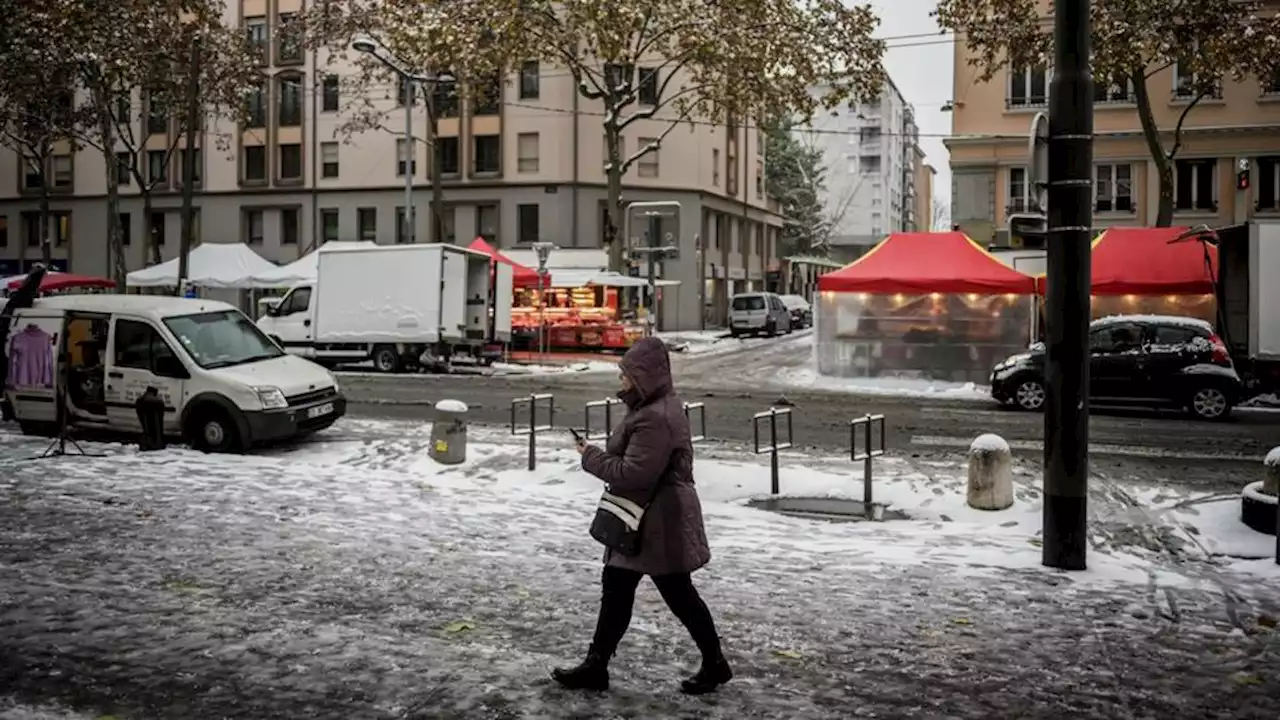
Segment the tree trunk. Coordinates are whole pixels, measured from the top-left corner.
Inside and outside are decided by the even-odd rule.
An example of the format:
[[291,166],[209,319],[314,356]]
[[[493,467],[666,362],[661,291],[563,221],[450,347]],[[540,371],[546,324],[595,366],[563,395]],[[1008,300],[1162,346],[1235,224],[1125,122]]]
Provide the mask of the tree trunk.
[[120,221],[120,201],[118,175],[118,163],[115,152],[115,125],[112,115],[110,95],[101,95],[96,98],[95,104],[97,108],[104,159],[106,165],[108,254],[111,267],[111,277],[116,283],[117,292],[124,293],[126,288],[127,264],[124,254],[122,232]]
[[[438,84],[433,84],[426,93],[425,103],[428,115],[428,144],[431,160],[432,197],[430,210],[431,218],[431,242],[441,243],[445,241],[443,223],[444,211],[443,172],[443,159],[439,151],[438,119],[435,106]],[[454,241],[458,240],[455,236]]]
[[[48,171],[42,171],[42,178],[38,209],[40,218],[41,236],[41,261],[48,270],[52,271],[52,251],[54,240],[52,233],[57,233],[57,228],[52,227],[51,221],[50,198],[48,184],[50,179]],[[47,169],[48,155],[40,160]]]
[[617,127],[605,123],[605,132],[607,151],[606,163],[607,193],[603,242],[608,252],[608,270],[625,274],[624,242],[620,226],[623,216],[622,179],[624,169],[622,165],[623,160],[619,151],[620,133]]
[[1173,221],[1174,203],[1173,175],[1171,158],[1166,155],[1160,136],[1160,130],[1154,118],[1151,104],[1151,100],[1146,84],[1145,71],[1130,72],[1130,79],[1135,91],[1135,103],[1149,155],[1156,169],[1159,183],[1159,200],[1157,214],[1154,223],[1154,227],[1170,227]]
[[159,240],[153,230],[151,219],[152,215],[152,204],[151,189],[144,185],[141,191],[143,203],[143,223],[146,228],[147,240],[147,251],[150,259],[147,265],[159,265],[162,261],[161,249]]

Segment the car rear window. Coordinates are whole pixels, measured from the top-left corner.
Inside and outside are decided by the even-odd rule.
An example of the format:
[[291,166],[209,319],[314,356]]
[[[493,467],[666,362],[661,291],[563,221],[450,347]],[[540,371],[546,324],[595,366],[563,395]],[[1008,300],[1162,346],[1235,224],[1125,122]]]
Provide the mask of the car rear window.
[[764,299],[760,296],[750,296],[746,297],[738,297],[733,299],[733,310],[740,311],[756,311],[765,309],[765,304]]
[[1200,332],[1192,328],[1172,326],[1156,326],[1154,336],[1154,344],[1164,346],[1179,346],[1193,343],[1197,338],[1202,337]]

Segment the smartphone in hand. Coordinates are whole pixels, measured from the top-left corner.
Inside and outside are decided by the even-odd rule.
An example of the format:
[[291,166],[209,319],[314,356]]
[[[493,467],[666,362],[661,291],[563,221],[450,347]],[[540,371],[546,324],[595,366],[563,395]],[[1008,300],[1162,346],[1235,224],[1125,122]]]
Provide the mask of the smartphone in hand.
[[583,437],[579,432],[572,428],[568,428],[574,439],[576,445],[581,445],[585,442]]

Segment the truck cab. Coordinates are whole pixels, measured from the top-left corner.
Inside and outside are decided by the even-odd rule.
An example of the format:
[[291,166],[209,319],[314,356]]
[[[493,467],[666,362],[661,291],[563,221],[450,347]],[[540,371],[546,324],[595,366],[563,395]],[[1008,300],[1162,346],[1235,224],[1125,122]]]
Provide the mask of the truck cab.
[[213,452],[229,452],[306,435],[329,427],[344,414],[346,403],[332,374],[307,360],[286,354],[234,306],[214,301],[153,296],[87,295],[44,298],[16,312],[4,347],[9,360],[4,395],[25,434],[56,435],[63,426],[134,436],[142,431],[134,403],[149,388],[155,388],[165,403],[164,428],[167,435],[184,438],[197,448]]

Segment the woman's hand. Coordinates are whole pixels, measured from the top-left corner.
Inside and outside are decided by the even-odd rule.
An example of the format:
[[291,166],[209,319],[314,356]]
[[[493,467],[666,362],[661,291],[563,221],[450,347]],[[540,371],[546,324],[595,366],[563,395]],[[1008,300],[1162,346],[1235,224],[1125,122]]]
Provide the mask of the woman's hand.
[[580,440],[575,443],[575,448],[580,455],[584,454],[585,450],[588,446],[584,440]]

